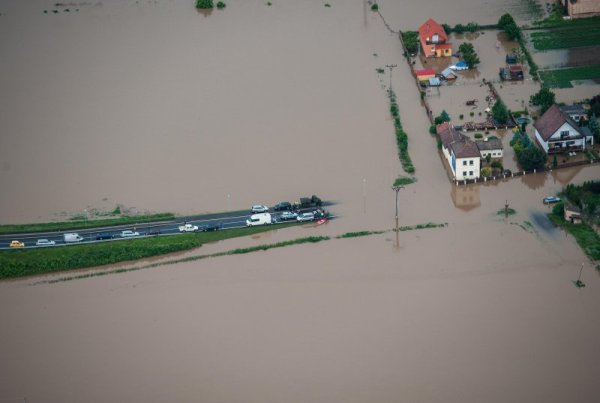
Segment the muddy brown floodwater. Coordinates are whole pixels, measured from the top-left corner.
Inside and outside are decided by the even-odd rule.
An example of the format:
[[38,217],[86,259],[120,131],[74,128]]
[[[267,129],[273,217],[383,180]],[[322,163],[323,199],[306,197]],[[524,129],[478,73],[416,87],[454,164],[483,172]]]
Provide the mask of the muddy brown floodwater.
[[[389,73],[378,75],[375,69],[394,63],[393,82],[418,181],[400,192],[400,224],[448,223],[444,228],[399,233],[398,246],[393,233],[330,241],[53,284],[31,279],[0,283],[0,400],[28,401],[377,402],[402,401],[438,402],[505,401],[590,402],[598,395],[600,278],[573,239],[549,225],[541,199],[566,185],[600,177],[597,165],[465,187],[450,184],[397,39],[363,1],[285,1],[228,0],[226,8],[206,16],[196,13],[188,1],[114,1],[74,3],[54,14],[51,1],[0,1],[0,141],[0,222],[47,220],[59,211],[77,211],[106,199],[143,209],[181,213],[222,210],[229,197],[231,209],[316,194],[339,203],[332,208],[341,218],[321,226],[310,225],[212,244],[182,255],[208,253],[314,235],[334,236],[350,231],[391,229],[394,222],[393,179],[401,174],[386,97]],[[468,22],[493,23],[504,10],[516,10],[521,2],[472,0],[407,2],[382,0],[379,7],[392,28],[414,29],[429,16],[451,24]],[[505,219],[496,213],[507,201],[518,213]],[[584,290],[572,286],[583,262]]]

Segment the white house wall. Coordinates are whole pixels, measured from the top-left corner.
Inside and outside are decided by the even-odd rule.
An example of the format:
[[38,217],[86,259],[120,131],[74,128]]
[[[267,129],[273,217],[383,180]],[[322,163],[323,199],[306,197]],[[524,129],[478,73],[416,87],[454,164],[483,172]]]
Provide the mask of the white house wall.
[[[476,157],[471,157],[467,158],[456,158],[456,166],[455,179],[458,180],[471,179],[475,179],[480,177],[480,158]],[[466,165],[463,163],[466,162]]]

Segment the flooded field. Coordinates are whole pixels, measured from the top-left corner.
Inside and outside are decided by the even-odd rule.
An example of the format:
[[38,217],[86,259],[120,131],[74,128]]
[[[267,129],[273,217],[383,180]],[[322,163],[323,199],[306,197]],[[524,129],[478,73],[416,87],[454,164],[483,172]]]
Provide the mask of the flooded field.
[[[449,182],[397,38],[364,1],[305,2],[228,0],[226,8],[205,17],[183,1],[78,3],[54,14],[52,1],[0,1],[0,136],[0,223],[50,219],[57,213],[116,202],[146,210],[182,213],[245,208],[254,203],[269,203],[314,194],[337,202],[333,210],[340,218],[322,226],[310,225],[212,244],[176,257],[199,255],[313,235],[336,236],[348,231],[389,230],[394,226],[393,179],[402,174],[386,97],[390,71],[378,76],[376,69],[395,63],[392,80],[418,181],[400,192],[400,224],[447,223],[445,228],[400,232],[397,246],[394,233],[325,242],[53,284],[28,279],[0,284],[0,401],[183,401],[272,402],[505,401],[588,402],[597,394],[598,354],[600,277],[571,237],[547,225],[542,197],[557,193],[566,183],[600,178],[600,166],[577,168],[458,188]],[[429,16],[451,24],[468,22],[493,23],[504,10],[520,5],[520,1],[428,0],[418,3],[379,1],[383,15],[392,28],[414,29]],[[583,261],[585,290],[572,286]],[[518,212],[507,218],[497,212],[507,203]],[[495,47],[496,38],[478,38]]]

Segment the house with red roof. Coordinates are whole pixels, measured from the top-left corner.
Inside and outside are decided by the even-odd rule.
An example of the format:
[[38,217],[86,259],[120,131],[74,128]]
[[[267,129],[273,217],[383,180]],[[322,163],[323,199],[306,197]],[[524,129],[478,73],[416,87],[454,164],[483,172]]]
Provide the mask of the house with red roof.
[[427,57],[450,57],[452,54],[452,45],[448,41],[448,37],[442,26],[434,20],[430,18],[425,23],[420,26],[418,31],[419,35],[422,52]]
[[593,135],[588,127],[581,127],[564,111],[558,105],[554,104],[534,123],[535,133],[535,139],[547,154],[561,153],[562,152],[585,151],[587,145],[593,145]]

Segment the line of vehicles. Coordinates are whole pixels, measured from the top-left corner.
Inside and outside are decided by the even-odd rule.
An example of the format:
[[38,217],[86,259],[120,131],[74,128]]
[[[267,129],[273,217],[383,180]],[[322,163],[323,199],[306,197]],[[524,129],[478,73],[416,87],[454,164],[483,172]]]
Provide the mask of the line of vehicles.
[[[314,195],[309,198],[300,198],[300,203],[281,202],[273,206],[271,211],[267,206],[261,204],[253,205],[250,210],[251,216],[246,220],[247,215],[234,217],[230,214],[208,220],[196,224],[187,222],[177,226],[176,224],[148,227],[143,233],[129,229],[118,232],[114,231],[110,232],[104,228],[104,232],[88,233],[83,236],[76,232],[63,233],[59,238],[54,235],[54,239],[41,238],[36,240],[35,244],[30,243],[26,246],[32,246],[40,247],[57,245],[58,243],[71,244],[82,242],[102,241],[116,239],[123,239],[164,234],[203,232],[217,231],[225,228],[233,228],[245,225],[248,227],[273,224],[295,220],[301,222],[319,221],[319,223],[325,222],[330,216],[321,209],[322,203],[321,199]],[[13,240],[7,245],[11,248],[21,248],[26,247],[25,241]]]

